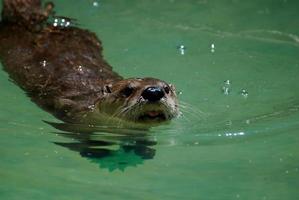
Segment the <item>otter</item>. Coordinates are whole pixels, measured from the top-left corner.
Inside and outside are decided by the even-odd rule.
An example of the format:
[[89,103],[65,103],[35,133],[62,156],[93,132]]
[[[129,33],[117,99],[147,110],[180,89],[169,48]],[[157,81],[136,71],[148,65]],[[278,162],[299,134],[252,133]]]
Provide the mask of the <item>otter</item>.
[[50,23],[50,18],[55,19],[54,3],[47,3],[43,8],[40,0],[3,0],[2,18],[0,24],[0,58],[5,70],[13,81],[24,90],[33,102],[59,119],[67,123],[100,124],[114,123],[121,124],[126,123],[131,124],[158,124],[169,121],[179,114],[177,95],[174,86],[156,78],[131,78],[125,79],[114,71],[102,55],[102,44],[95,34],[70,24],[70,20],[65,26],[60,26],[55,23]]

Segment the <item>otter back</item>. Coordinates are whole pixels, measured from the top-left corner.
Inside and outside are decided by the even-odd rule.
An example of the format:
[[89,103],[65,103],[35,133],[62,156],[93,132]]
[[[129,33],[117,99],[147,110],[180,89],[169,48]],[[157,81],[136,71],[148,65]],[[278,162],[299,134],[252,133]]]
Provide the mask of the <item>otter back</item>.
[[[66,120],[69,113],[87,109],[88,105],[101,97],[105,83],[116,81],[122,79],[118,74],[112,71],[112,67],[103,59],[102,52],[102,45],[94,33],[74,27],[65,28],[55,27],[45,23],[50,11],[41,9],[41,4],[39,0],[4,0],[2,16],[3,19],[0,25],[0,57],[5,69],[13,80],[22,88],[26,91],[33,101],[46,110],[51,112],[59,118]],[[36,25],[40,29],[35,29]]]

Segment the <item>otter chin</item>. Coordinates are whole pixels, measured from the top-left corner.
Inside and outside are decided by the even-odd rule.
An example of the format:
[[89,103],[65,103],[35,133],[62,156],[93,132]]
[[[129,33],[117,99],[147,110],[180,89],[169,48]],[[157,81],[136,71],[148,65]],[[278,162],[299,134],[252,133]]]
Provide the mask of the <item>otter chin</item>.
[[150,123],[161,123],[169,121],[178,115],[178,101],[174,86],[158,79],[152,78],[132,78],[126,79],[105,86],[105,91],[103,96],[96,105],[96,109],[95,113],[99,115],[104,113],[112,119],[118,118],[118,119],[130,122],[143,123],[141,124]]

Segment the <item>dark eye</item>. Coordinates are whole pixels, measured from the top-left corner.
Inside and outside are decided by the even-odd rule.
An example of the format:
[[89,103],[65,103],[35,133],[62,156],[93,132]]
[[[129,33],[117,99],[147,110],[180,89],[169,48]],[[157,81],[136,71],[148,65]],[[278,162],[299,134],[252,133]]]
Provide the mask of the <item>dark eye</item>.
[[127,86],[129,87],[125,87],[121,92],[121,94],[125,96],[126,97],[128,97],[133,93],[134,89],[133,87]]
[[168,94],[169,94],[170,90],[169,86],[165,86],[164,89],[165,93]]

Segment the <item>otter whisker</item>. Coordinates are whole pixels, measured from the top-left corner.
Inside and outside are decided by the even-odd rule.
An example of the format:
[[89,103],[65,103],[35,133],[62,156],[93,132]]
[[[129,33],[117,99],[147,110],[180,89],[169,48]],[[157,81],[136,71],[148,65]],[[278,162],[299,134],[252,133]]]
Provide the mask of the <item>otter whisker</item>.
[[182,113],[182,117],[186,119],[189,118],[185,115],[188,115],[192,118],[198,119],[202,119],[206,117],[207,115],[207,114],[197,108],[196,108],[193,106],[187,103],[183,102],[180,105],[180,110]]
[[117,117],[121,117],[122,116],[127,112],[128,112],[128,109],[129,111],[131,107],[120,107],[112,116],[111,114],[111,118]]
[[[136,108],[137,113],[141,113],[142,109],[142,105],[141,107],[142,104],[140,103],[138,104],[137,105],[137,110]],[[132,115],[134,116],[134,121],[137,121],[137,119],[139,116],[135,114],[136,115]]]
[[189,122],[191,122],[191,119],[185,115],[181,114],[180,117],[180,118],[184,119]]
[[195,110],[194,110],[191,108],[183,106],[182,107],[181,105],[180,110],[182,113],[186,113],[191,114],[198,117],[203,117],[204,115],[202,113],[198,112]]
[[182,101],[181,100],[179,105],[181,109],[182,108],[186,110],[188,109],[189,110],[197,114],[203,115],[207,115],[206,113],[199,109],[199,108],[192,105],[188,103]]
[[136,104],[134,104],[127,107],[124,107],[124,108],[119,111],[121,112],[116,113],[116,116],[119,117],[125,117],[123,116],[128,115],[129,112],[133,110],[135,110]]

